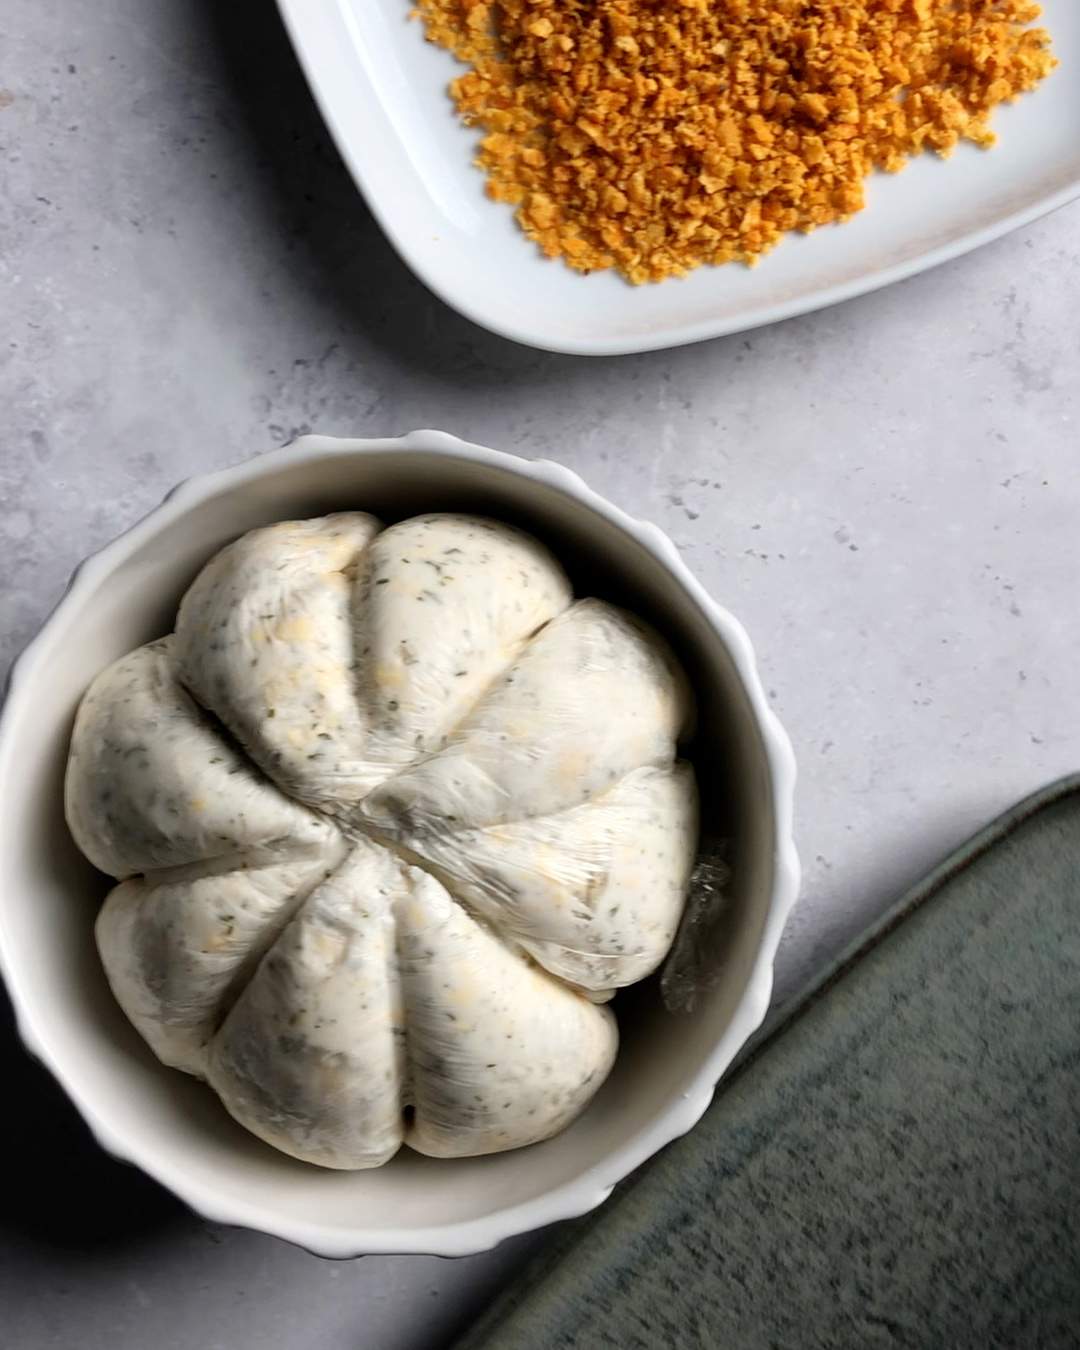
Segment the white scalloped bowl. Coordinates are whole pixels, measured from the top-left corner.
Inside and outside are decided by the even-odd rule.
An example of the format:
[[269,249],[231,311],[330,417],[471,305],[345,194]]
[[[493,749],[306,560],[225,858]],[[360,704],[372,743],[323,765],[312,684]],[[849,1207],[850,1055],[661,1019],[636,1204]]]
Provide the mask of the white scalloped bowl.
[[[53,1071],[106,1149],[138,1165],[206,1217],[271,1233],[333,1258],[376,1252],[471,1253],[509,1236],[593,1209],[636,1166],[695,1123],[709,1103],[717,1080],[763,1017],[770,999],[774,954],[799,881],[791,830],[794,764],[787,738],[767,706],[744,631],[697,583],[661,531],[628,517],[556,463],[524,461],[430,430],[391,440],[348,441],[308,436],[285,449],[179,486],[160,507],[79,568],[66,596],[14,668],[0,732],[0,959],[26,1045]],[[177,600],[205,560],[237,534],[268,522],[350,508],[367,509],[391,520],[432,508],[476,510],[520,523],[545,539],[568,566],[579,590],[623,601],[658,624],[678,647],[699,695],[699,726],[692,750],[703,789],[703,829],[730,840],[731,896],[717,944],[719,978],[689,1015],[665,1011],[655,978],[619,996],[622,1048],[613,1074],[579,1120],[555,1139],[523,1150],[467,1160],[433,1160],[404,1150],[383,1169],[351,1173],[324,1171],[275,1152],[233,1123],[208,1088],[157,1063],[112,1000],[93,946],[92,921],[108,883],[80,857],[64,826],[61,783],[72,719],[81,694],[94,674],[119,655],[171,629]]]

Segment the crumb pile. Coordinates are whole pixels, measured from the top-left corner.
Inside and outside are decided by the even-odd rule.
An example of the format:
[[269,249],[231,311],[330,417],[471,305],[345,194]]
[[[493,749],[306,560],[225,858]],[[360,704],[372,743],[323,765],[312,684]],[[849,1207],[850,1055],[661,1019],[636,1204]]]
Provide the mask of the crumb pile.
[[1029,27],[1041,10],[1028,0],[417,0],[428,37],[472,67],[452,84],[453,98],[464,121],[484,131],[478,158],[491,198],[516,205],[519,223],[544,252],[582,271],[614,267],[635,284],[679,275],[703,263],[753,262],[790,230],[804,231],[849,217],[864,205],[864,180],[873,168],[895,171],[924,149],[945,155],[963,138],[985,147],[994,140],[987,121],[993,107],[1033,88],[1054,66],[1046,30]]

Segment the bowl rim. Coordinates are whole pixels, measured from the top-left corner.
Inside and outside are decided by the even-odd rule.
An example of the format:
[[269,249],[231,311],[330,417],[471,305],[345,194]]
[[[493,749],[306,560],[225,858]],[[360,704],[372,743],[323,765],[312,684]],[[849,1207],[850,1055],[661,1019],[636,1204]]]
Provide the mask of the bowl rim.
[[588,1170],[540,1195],[471,1220],[389,1231],[357,1225],[346,1230],[283,1216],[271,1208],[219,1197],[208,1184],[176,1167],[148,1138],[117,1130],[76,1082],[40,1027],[0,912],[0,970],[10,995],[19,1034],[26,1048],[52,1072],[105,1152],[139,1167],[207,1220],[272,1234],[320,1256],[342,1259],[372,1253],[459,1256],[488,1250],[507,1238],[589,1212],[603,1202],[620,1180],[697,1122],[709,1105],[719,1078],[764,1018],[771,999],[775,956],[783,929],[799,891],[800,869],[793,836],[795,761],[791,743],[767,700],[757,671],[752,646],[740,622],[712,598],[688,568],[671,539],[656,525],[633,517],[594,491],[571,469],[548,459],[529,460],[433,430],[417,430],[395,438],[368,439],[305,435],[283,447],[180,482],[151,511],[76,567],[60,600],[10,668],[0,722],[0,784],[11,775],[12,729],[29,713],[36,671],[48,661],[70,614],[82,609],[100,584],[145,541],[210,498],[315,457],[417,451],[488,466],[543,485],[582,504],[638,543],[685,590],[726,648],[747,698],[760,737],[774,820],[772,887],[764,925],[748,982],[731,1019],[695,1075],[693,1085],[645,1127]]

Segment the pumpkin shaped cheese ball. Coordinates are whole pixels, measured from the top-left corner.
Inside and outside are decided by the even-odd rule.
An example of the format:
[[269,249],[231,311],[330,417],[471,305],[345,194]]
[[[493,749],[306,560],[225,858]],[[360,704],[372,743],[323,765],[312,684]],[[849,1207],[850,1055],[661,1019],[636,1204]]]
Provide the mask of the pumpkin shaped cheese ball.
[[372,516],[353,512],[256,529],[222,550],[204,568],[181,602],[175,632],[122,658],[95,678],[76,716],[66,779],[66,818],[81,850],[117,881],[96,922],[97,943],[112,990],[129,1018],[163,1063],[206,1079],[239,1123],[279,1150],[318,1165],[350,1169],[382,1165],[404,1144],[433,1157],[472,1156],[526,1145],[556,1134],[583,1109],[611,1069],[618,1041],[610,994],[655,970],[674,940],[698,839],[694,770],[676,754],[692,712],[686,681],[666,643],[634,616],[596,599],[575,599],[561,566],[535,539],[502,523],[463,515],[424,515],[384,528]]

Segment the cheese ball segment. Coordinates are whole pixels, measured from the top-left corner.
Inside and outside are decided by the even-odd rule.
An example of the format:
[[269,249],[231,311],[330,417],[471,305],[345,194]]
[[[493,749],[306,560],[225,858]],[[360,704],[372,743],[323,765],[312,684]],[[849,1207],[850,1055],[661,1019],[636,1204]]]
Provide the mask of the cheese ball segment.
[[209,1079],[233,1117],[265,1141],[297,1157],[329,1167],[354,1169],[381,1165],[396,1152],[403,1139],[402,1111],[405,1082],[405,1024],[396,951],[394,906],[408,891],[409,881],[399,860],[374,844],[359,843],[336,873],[319,885],[263,961],[229,1013],[211,1049]]
[[570,605],[573,592],[562,568],[534,538],[507,526],[472,516],[424,515],[393,525],[376,538],[368,550],[356,611],[361,700],[370,720],[373,758],[395,769],[442,748],[449,733],[468,715],[489,684],[515,660],[527,639]]
[[311,521],[288,522],[253,531],[217,554],[200,574],[181,602],[176,631],[176,656],[180,678],[204,707],[211,709],[262,770],[286,792],[307,804],[332,813],[363,797],[381,776],[365,759],[367,725],[355,693],[355,648],[352,635],[352,593],[363,552],[380,527],[374,517],[361,513],[342,513]]
[[218,729],[177,680],[173,637],[142,647],[110,666],[95,679],[79,707],[71,743],[65,783],[65,807],[69,827],[80,849],[99,869],[120,879],[153,869],[201,861],[239,850],[289,851],[298,846],[326,844],[334,832],[331,826],[278,792]]
[[419,876],[412,899],[399,907],[401,976],[406,1010],[414,1119],[406,1140],[414,1150],[436,1157],[470,1156],[514,1148],[551,1137],[578,1115],[612,1067],[617,1047],[617,1031],[613,1015],[526,961],[466,914],[431,877]]
[[207,1051],[224,1009],[245,987],[260,959],[309,891],[329,874],[344,849],[340,840],[325,849],[266,866],[240,856],[224,867],[202,863],[125,881],[110,893],[97,919],[96,937],[113,993],[126,1014],[165,1064],[205,1077]]
[[692,768],[682,760],[670,766],[637,768],[606,792],[568,811],[455,834],[433,833],[409,839],[412,849],[435,869],[451,892],[503,934],[511,937],[549,971],[601,998],[646,976],[659,965],[674,939],[694,861],[698,834],[696,785]]
[[117,1001],[162,1062],[206,1079],[238,1122],[271,1145],[304,1161],[342,1170],[382,1165],[404,1144],[435,1157],[469,1156],[534,1144],[566,1127],[599,1089],[617,1053],[617,1023],[602,1001],[656,969],[674,939],[697,846],[697,795],[693,770],[676,752],[694,713],[686,681],[666,642],[636,617],[599,599],[575,599],[561,565],[528,534],[494,521],[457,514],[423,515],[386,528],[362,511],[256,529],[221,551],[200,573],[180,605],[176,633],[122,658],[93,681],[76,718],[64,793],[69,826],[86,856],[118,879],[95,925],[100,955]]
[[626,612],[603,601],[580,600],[544,628],[505,672],[492,683],[442,751],[404,770],[373,791],[361,806],[361,818],[410,841],[427,833],[480,827],[563,811],[615,785],[626,774],[642,766],[670,763],[689,714],[689,694],[671,652],[654,631]]

